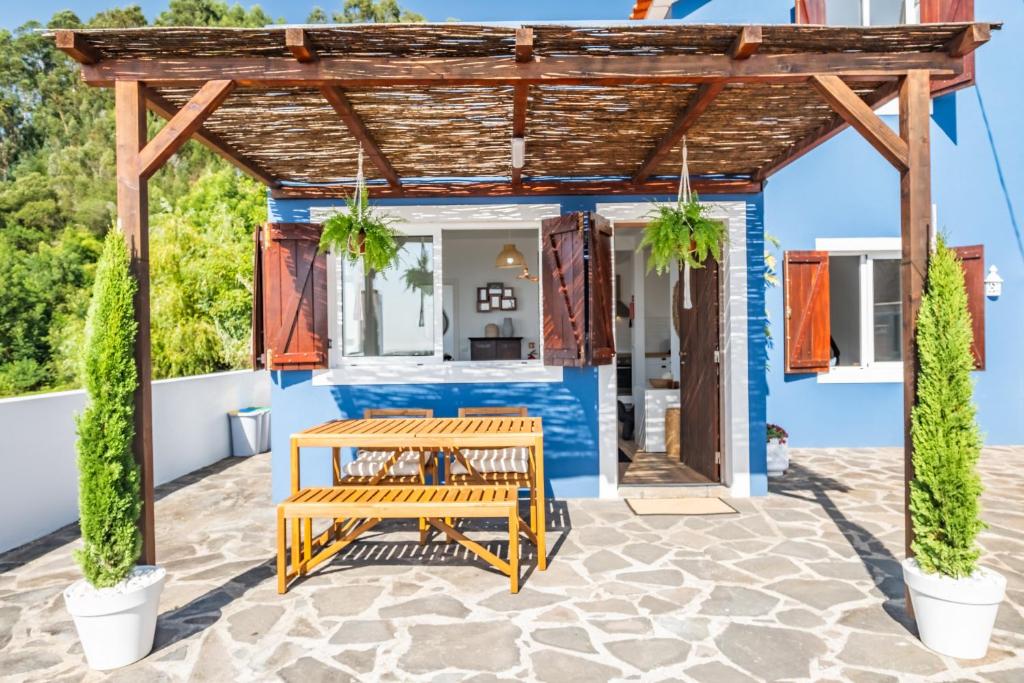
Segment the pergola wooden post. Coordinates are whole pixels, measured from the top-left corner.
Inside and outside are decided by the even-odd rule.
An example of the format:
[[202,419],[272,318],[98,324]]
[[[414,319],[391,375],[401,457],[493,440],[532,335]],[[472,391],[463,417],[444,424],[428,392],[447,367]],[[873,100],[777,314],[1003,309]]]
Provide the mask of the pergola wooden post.
[[234,87],[233,81],[210,81],[187,104],[179,110],[151,141],[147,142],[147,90],[141,81],[116,80],[115,87],[117,196],[117,222],[124,235],[130,254],[130,268],[138,286],[134,301],[135,317],[138,324],[134,353],[138,375],[138,385],[135,392],[135,432],[133,451],[140,470],[143,506],[139,523],[143,544],[140,563],[154,564],[156,560],[155,535],[153,457],[152,384],[149,264],[148,201],[148,179],[200,128],[205,120],[223,101]]

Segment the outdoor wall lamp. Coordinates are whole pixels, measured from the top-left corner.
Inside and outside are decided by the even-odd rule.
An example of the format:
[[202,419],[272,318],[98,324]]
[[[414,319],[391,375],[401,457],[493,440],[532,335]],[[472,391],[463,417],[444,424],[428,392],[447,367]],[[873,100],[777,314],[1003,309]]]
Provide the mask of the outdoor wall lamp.
[[525,138],[521,137],[513,137],[511,141],[511,155],[513,168],[518,169],[524,168],[525,160]]
[[998,273],[997,265],[990,265],[988,274],[984,280],[985,286],[985,293],[988,298],[994,300],[1000,298],[1002,291],[1003,279]]

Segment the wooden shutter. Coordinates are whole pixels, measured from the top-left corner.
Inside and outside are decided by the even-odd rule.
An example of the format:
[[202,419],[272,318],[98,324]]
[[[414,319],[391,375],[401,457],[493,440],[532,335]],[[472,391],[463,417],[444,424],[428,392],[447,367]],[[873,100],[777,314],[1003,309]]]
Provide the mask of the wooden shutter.
[[613,323],[612,230],[610,222],[595,213],[576,212],[543,221],[542,228],[542,294],[544,313],[544,361],[546,365],[575,366],[603,365],[612,363],[615,355]]
[[272,370],[297,370],[326,368],[328,364],[328,319],[326,270],[326,256],[317,252],[321,229],[320,225],[293,223],[273,223],[266,226],[262,237],[264,346],[266,354],[266,366]]
[[784,254],[785,373],[828,372],[830,362],[830,300],[828,251],[789,251]]
[[[921,0],[920,7],[920,23],[936,23],[969,22],[974,21],[974,0]],[[932,82],[932,92],[934,96],[944,94],[975,84],[975,56],[973,52],[963,57],[963,72],[957,77],[947,80],[937,80]]]
[[968,309],[971,316],[973,337],[972,342],[972,351],[975,361],[975,368],[979,370],[985,370],[985,290],[984,279],[985,275],[984,256],[984,249],[982,245],[953,247],[963,267],[968,305]]
[[587,238],[588,286],[587,307],[588,317],[588,353],[591,365],[607,365],[613,362],[615,355],[613,310],[614,304],[612,261],[612,227],[610,221],[595,213],[587,215],[589,225],[584,226]]
[[254,371],[266,368],[265,358],[263,311],[264,304],[263,287],[262,230],[257,228],[254,232],[253,292],[251,350],[251,363]]
[[795,9],[795,21],[799,24],[805,24],[822,25],[826,24],[826,13],[825,0],[796,0]]
[[545,365],[583,366],[585,358],[585,314],[583,310],[585,295],[585,273],[583,219],[582,213],[571,213],[555,218],[547,219],[542,222],[542,294],[544,318],[544,348],[543,353]]

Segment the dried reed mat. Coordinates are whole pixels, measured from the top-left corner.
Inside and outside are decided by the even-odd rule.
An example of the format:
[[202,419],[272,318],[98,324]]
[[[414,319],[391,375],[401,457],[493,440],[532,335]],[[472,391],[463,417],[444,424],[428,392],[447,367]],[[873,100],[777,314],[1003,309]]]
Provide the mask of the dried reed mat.
[[695,516],[708,515],[739,514],[734,508],[719,498],[711,497],[709,498],[653,499],[627,499],[626,502],[635,515],[642,516],[654,515],[669,516]]

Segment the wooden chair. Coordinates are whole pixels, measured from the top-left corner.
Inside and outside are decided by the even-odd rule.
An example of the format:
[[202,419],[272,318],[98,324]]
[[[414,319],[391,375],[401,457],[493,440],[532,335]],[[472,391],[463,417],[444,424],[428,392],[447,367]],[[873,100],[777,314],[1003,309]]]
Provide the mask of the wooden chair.
[[[537,486],[543,486],[545,482],[535,482],[535,475],[529,456],[529,449],[524,446],[492,449],[463,449],[459,454],[449,453],[445,459],[446,482],[459,485],[486,484],[508,485],[530,490],[530,517],[529,524],[522,523],[521,527],[535,544],[537,540]],[[458,413],[459,417],[528,417],[527,407],[509,406],[505,407],[460,407]]]

